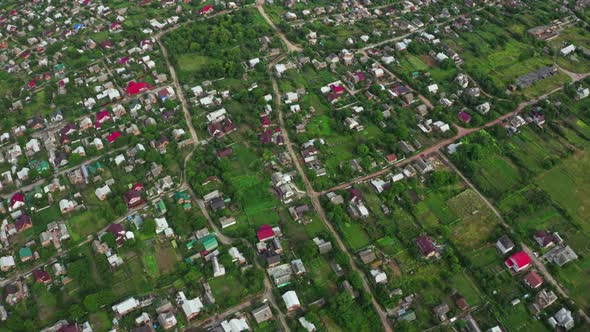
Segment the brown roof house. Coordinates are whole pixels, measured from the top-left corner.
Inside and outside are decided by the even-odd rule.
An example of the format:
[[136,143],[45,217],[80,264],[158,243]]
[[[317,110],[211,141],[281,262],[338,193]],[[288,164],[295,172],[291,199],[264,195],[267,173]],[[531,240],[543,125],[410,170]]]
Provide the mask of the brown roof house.
[[426,235],[423,235],[416,238],[416,244],[418,248],[423,256],[425,258],[429,259],[433,257],[438,257],[439,255],[434,244],[434,243],[430,237]]

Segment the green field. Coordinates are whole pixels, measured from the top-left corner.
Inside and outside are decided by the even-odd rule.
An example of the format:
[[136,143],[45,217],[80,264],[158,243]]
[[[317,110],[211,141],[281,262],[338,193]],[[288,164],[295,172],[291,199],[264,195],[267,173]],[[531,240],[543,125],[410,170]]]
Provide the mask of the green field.
[[83,239],[87,236],[96,232],[103,228],[110,222],[101,217],[94,211],[87,210],[69,219],[67,222],[71,232],[72,240],[77,241]]
[[353,222],[345,224],[341,226],[341,230],[343,234],[345,239],[349,245],[353,250],[357,250],[362,248],[370,244],[370,239],[369,237],[360,225],[359,222],[353,221]]
[[474,173],[473,180],[479,188],[481,188],[489,195],[493,197],[498,197],[516,187],[521,181],[518,168],[508,159],[500,155],[491,155],[480,162],[479,167]]
[[183,54],[179,56],[177,60],[178,62],[178,66],[181,70],[191,72],[195,72],[200,70],[209,64],[215,61],[215,60],[206,56],[202,56],[197,54],[192,54]]
[[481,247],[489,238],[494,232],[499,222],[498,218],[479,196],[480,195],[469,189],[448,201],[449,208],[462,220],[454,226],[451,237],[456,246],[463,249],[472,250]]
[[561,164],[538,177],[535,181],[543,190],[550,194],[551,198],[570,213],[573,217],[581,223],[586,233],[590,235],[590,207],[590,178],[588,175],[588,167],[590,167],[590,153],[584,152],[565,160]]

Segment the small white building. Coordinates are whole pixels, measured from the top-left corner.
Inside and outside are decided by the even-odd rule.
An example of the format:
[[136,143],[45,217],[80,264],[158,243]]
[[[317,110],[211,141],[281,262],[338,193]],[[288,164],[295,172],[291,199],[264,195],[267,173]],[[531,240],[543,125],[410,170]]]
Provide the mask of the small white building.
[[282,295],[282,297],[285,303],[286,307],[288,311],[293,311],[299,309],[301,306],[299,300],[295,291],[288,291]]

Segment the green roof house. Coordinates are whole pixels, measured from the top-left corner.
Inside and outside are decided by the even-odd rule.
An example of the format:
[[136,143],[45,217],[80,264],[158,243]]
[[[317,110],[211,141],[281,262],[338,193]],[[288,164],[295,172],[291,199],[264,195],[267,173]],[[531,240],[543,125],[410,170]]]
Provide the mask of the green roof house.
[[28,247],[22,247],[19,251],[19,256],[21,260],[21,262],[26,262],[32,259],[33,259],[33,255],[32,250]]
[[175,200],[179,203],[183,203],[190,202],[190,196],[185,192],[175,192],[174,196]]
[[167,208],[163,200],[161,199],[160,199],[155,203],[155,207],[159,214],[164,214],[167,212]]
[[206,251],[210,252],[217,248],[218,247],[218,243],[214,235],[210,234],[207,235],[201,239],[201,241]]

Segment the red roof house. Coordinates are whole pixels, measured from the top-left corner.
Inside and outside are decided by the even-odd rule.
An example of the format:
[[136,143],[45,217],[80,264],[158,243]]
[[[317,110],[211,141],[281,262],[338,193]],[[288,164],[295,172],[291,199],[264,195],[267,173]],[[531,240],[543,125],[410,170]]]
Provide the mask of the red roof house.
[[126,203],[130,208],[139,204],[142,202],[141,195],[139,191],[131,189],[126,193],[123,196],[123,198]]
[[132,187],[132,190],[140,191],[140,192],[144,190],[144,188],[143,184],[139,183],[135,183]]
[[467,113],[465,111],[461,111],[460,113],[459,111],[458,118],[459,120],[464,123],[469,123],[471,120],[471,116]]
[[529,267],[531,260],[528,254],[523,251],[521,251],[514,254],[508,258],[505,262],[505,263],[508,268],[512,268],[515,272],[518,272],[523,270]]
[[46,271],[43,271],[38,269],[34,271],[33,272],[33,276],[36,282],[46,284],[50,283],[52,279],[51,278],[50,274]]
[[262,116],[261,117],[261,121],[263,128],[266,128],[271,125],[271,122],[269,118],[265,115],[264,115]]
[[429,236],[425,235],[423,235],[416,238],[416,244],[424,257],[429,258],[435,255],[436,255],[436,249],[432,240]]
[[118,246],[120,246],[124,243],[125,235],[125,231],[122,225],[121,225],[117,223],[112,223],[114,224],[110,224],[106,231],[114,236]]
[[524,281],[530,288],[535,289],[539,287],[543,284],[544,281],[542,277],[535,271],[531,271],[524,277]]
[[128,95],[135,95],[142,92],[149,90],[152,88],[148,83],[144,82],[138,82],[133,81],[129,82],[126,88],[126,91]]
[[115,142],[115,140],[121,136],[121,133],[118,131],[116,131],[107,136],[107,140],[111,143]]
[[397,160],[397,155],[395,154],[390,154],[386,156],[386,160],[390,163],[396,162]]
[[34,89],[36,86],[36,82],[35,80],[31,80],[28,84],[28,86],[30,89]]
[[32,227],[32,221],[31,217],[25,214],[23,214],[15,221],[14,225],[17,232],[21,232],[26,230]]
[[552,246],[561,242],[561,238],[556,234],[558,233],[552,233],[544,231],[538,231],[534,233],[534,238],[537,243],[538,243],[540,247],[545,248]]
[[111,119],[110,114],[107,110],[102,110],[96,114],[96,118],[95,119],[97,123],[102,123],[110,119]]
[[220,158],[224,158],[232,155],[233,153],[233,149],[230,147],[228,147],[221,150],[217,151],[217,156]]
[[272,239],[275,235],[273,230],[271,226],[267,224],[261,226],[260,227],[257,232],[257,236],[259,241],[266,241]]
[[214,11],[214,9],[212,5],[207,5],[205,6],[199,10],[199,14],[202,15],[208,14]]
[[20,207],[25,205],[25,199],[24,194],[20,193],[16,193],[11,197],[9,209],[14,210],[20,208]]
[[340,85],[334,84],[329,86],[331,87],[330,88],[333,93],[340,94],[344,93],[344,87]]

